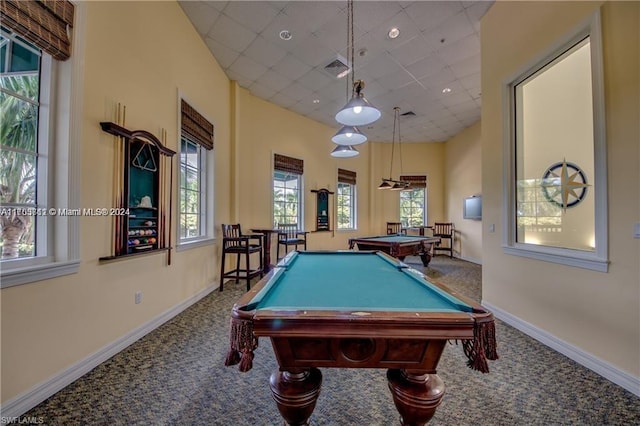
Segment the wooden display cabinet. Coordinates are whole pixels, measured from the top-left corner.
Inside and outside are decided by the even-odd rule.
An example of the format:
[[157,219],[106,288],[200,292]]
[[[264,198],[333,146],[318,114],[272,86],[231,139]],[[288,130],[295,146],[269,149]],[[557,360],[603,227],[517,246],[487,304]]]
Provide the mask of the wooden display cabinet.
[[114,232],[113,255],[99,258],[104,261],[145,253],[169,250],[169,265],[170,261],[171,188],[173,171],[172,158],[175,152],[167,148],[151,133],[144,131],[131,131],[112,122],[101,122],[101,126],[104,131],[117,136],[116,162],[116,183],[115,207],[120,211],[128,212],[128,215],[114,216]]

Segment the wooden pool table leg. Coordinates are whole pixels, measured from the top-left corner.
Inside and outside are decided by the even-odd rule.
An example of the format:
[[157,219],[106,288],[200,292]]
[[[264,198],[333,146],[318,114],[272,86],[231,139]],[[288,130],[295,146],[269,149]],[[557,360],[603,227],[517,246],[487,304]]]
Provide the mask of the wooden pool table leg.
[[270,376],[270,386],[274,399],[281,414],[287,424],[294,426],[301,426],[309,424],[308,420],[314,409],[319,396],[322,379],[322,375],[319,369],[315,368],[301,368],[288,371],[277,370]]
[[395,405],[401,417],[401,424],[404,426],[423,426],[432,418],[443,397],[445,389],[443,381],[435,374],[430,374],[424,371],[389,369],[387,375],[389,388],[392,394]]
[[419,254],[423,264],[423,266],[427,267],[429,265],[431,258],[431,257],[430,253],[426,252],[423,252]]

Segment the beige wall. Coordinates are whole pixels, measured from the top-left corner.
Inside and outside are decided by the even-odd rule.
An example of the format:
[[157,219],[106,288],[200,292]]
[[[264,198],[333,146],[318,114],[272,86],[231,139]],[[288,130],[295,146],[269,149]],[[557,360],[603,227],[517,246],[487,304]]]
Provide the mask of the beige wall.
[[[178,89],[202,114],[214,121],[216,138],[216,220],[225,220],[229,194],[229,81],[213,59],[176,2],[86,2],[78,6],[86,8],[86,51],[74,53],[84,56],[84,108],[82,121],[80,207],[112,207],[114,138],[100,130],[99,121],[113,121],[116,102],[126,105],[127,128],[147,130],[159,136],[162,128],[167,129],[167,146],[177,150],[178,127]],[[215,283],[217,264],[214,246],[173,253],[172,265],[167,267],[167,255],[159,254],[100,265],[97,258],[110,255],[111,237],[111,220],[103,217],[81,217],[81,264],[78,274],[2,289],[2,401],[7,401],[57,374]],[[134,305],[135,291],[143,291],[143,303]]]
[[[639,54],[640,2],[606,2],[602,8],[602,17],[607,133],[609,216],[609,271],[604,273],[508,255],[501,249],[504,161],[502,154],[503,132],[503,99],[502,84],[599,7],[600,2],[497,2],[482,20],[481,32],[483,105],[482,110],[482,184],[484,206],[483,261],[483,300],[526,323],[636,377],[640,376],[640,276],[640,240],[632,238],[633,223],[640,217],[640,178],[638,172],[639,146]],[[489,233],[486,229],[489,224],[496,224],[496,233]]]
[[482,264],[482,233],[483,221],[463,219],[463,199],[470,196],[482,194],[481,165],[481,124],[477,122],[449,140],[446,144],[445,178],[446,186],[445,204],[447,213],[446,220],[454,223],[456,231],[454,246],[456,256],[472,262]]

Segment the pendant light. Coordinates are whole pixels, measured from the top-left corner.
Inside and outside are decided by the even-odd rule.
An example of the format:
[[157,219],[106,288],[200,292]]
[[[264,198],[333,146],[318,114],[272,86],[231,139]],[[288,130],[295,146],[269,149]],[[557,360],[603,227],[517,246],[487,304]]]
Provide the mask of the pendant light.
[[399,116],[400,107],[394,107],[394,117],[392,141],[391,157],[389,178],[382,178],[382,182],[378,187],[378,189],[390,189],[396,191],[401,191],[410,188],[410,183],[399,180],[393,180],[393,168],[396,139],[396,128],[397,130],[400,161],[400,174],[402,174],[402,163],[401,140]]
[[[351,71],[349,75],[351,81],[352,97],[342,109],[337,113],[335,117],[338,122],[344,125],[351,126],[360,126],[370,124],[374,122],[380,118],[381,112],[371,104],[364,96],[363,89],[365,85],[363,80],[355,80],[354,31],[353,0],[347,0],[347,15],[348,19],[347,30],[348,43],[347,50],[348,56],[347,60],[351,67]],[[347,80],[347,86],[349,89],[349,80]]]
[[343,126],[332,138],[333,142],[339,145],[349,145],[351,146],[361,144],[367,141],[367,136],[359,131],[358,127],[352,126]]
[[351,146],[347,145],[339,145],[329,154],[333,157],[338,158],[348,158],[357,156],[359,153],[356,149]]

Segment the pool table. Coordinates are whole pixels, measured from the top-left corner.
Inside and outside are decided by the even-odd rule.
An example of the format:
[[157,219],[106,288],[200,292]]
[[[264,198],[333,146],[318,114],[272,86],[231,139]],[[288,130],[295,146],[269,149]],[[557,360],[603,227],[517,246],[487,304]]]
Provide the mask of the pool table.
[[487,360],[497,359],[493,314],[479,305],[450,291],[442,285],[429,282],[423,274],[387,254],[377,251],[295,251],[289,253],[271,272],[236,302],[231,311],[230,347],[225,365],[239,364],[240,371],[250,371],[260,336],[270,337],[279,367],[270,377],[270,386],[273,397],[282,416],[289,425],[305,425],[312,414],[321,388],[322,375],[318,367],[355,368],[387,368],[388,385],[403,425],[424,425],[434,414],[444,394],[444,384],[436,373],[437,364],[448,340],[461,340],[470,368],[488,373]]
[[419,255],[424,266],[427,267],[431,259],[432,245],[440,242],[440,238],[435,237],[398,235],[383,235],[385,236],[363,237],[349,239],[349,248],[353,249],[355,245],[360,250],[380,250],[388,254],[401,260],[404,260],[406,256],[415,255]]

